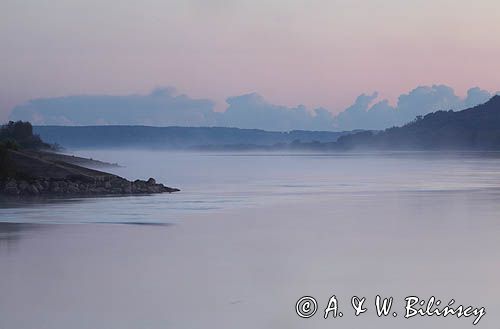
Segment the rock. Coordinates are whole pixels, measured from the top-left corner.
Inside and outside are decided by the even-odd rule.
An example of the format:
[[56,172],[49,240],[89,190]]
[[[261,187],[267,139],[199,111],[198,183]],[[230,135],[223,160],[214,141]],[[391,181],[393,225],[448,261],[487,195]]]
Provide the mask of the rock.
[[161,191],[159,187],[160,186],[154,185],[150,186],[148,186],[147,191],[150,193],[160,193]]
[[84,183],[79,180],[73,180],[69,179],[63,180],[47,180],[41,179],[35,180],[30,183],[26,181],[18,181],[11,179],[3,183],[0,180],[0,192],[4,194],[13,195],[38,195],[42,194],[47,195],[60,195],[64,194],[69,195],[98,195],[111,194],[115,195],[138,194],[146,194],[161,193],[165,192],[170,193],[179,191],[178,189],[167,187],[162,184],[157,184],[153,178],[148,179],[148,181],[141,180],[137,180],[133,182],[118,177],[107,181],[98,180],[93,183]]
[[103,187],[93,187],[95,188],[91,188],[88,190],[89,194],[106,194],[107,190]]
[[0,193],[11,195],[63,195],[98,195],[111,194],[116,195],[139,194],[148,194],[168,192],[169,193],[178,191],[180,190],[167,187],[162,184],[158,184],[154,178],[150,178],[146,181],[142,180],[136,180],[132,182],[117,176],[112,176],[105,179],[99,178],[92,180],[82,180],[81,177],[69,177],[64,179],[42,178],[38,178],[34,179],[29,182],[23,180],[17,181],[13,178],[5,182],[0,181]]
[[19,195],[20,193],[20,192],[17,187],[12,187],[13,186],[9,187],[6,187],[4,190],[5,193],[9,195]]
[[18,185],[18,189],[22,192],[27,191],[30,186],[26,181],[20,181]]
[[38,189],[35,185],[36,184],[31,184],[30,186],[29,184],[28,190],[27,188],[28,193],[34,195],[38,195],[40,193]]
[[79,189],[77,184],[72,184],[70,183],[67,188],[67,193],[74,194],[78,194],[80,191],[80,189]]
[[178,192],[181,190],[177,188],[173,188],[164,186],[164,192],[172,193],[174,192]]
[[5,184],[5,188],[13,188],[13,187],[17,189],[17,182],[14,180],[10,180]]
[[88,193],[89,188],[88,184],[83,184],[85,183],[79,185],[79,191],[83,194],[84,194]]
[[3,192],[6,194],[11,195],[19,195],[20,193],[19,188],[18,190],[17,182],[14,180],[12,179],[8,181],[5,184]]
[[58,182],[55,181],[50,183],[50,191],[54,193],[60,193],[61,190]]
[[113,188],[122,187],[123,185],[123,181],[122,181],[118,179],[113,179],[110,183]]
[[37,181],[33,184],[34,186],[38,191],[42,191],[44,188],[42,184],[38,181]]
[[13,180],[10,180],[5,184],[3,192],[6,194],[11,195],[19,195],[20,193],[18,186],[16,181],[12,179]]
[[[173,192],[179,190],[166,187],[162,184],[158,184],[154,178],[146,180],[138,180],[131,182],[124,178],[108,173],[97,170],[82,167],[77,164],[71,164],[66,158],[42,157],[35,151],[27,151],[9,150],[9,155],[15,166],[15,174],[4,179],[0,180],[0,194],[21,195],[58,195],[65,194],[70,195],[85,194],[89,195],[96,194],[113,194],[152,193]],[[25,180],[16,180],[15,177],[25,177]]]
[[122,192],[126,194],[128,194],[132,193],[132,187],[130,183],[128,186],[124,186],[122,189]]
[[45,190],[49,189],[50,185],[50,184],[47,180],[43,180],[41,183],[42,186],[44,190]]

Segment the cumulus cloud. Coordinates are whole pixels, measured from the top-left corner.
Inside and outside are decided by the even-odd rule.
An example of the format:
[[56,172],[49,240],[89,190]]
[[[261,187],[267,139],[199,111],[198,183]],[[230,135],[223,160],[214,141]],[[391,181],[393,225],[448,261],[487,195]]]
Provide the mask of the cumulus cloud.
[[254,128],[277,131],[284,131],[297,129],[308,130],[332,130],[333,124],[333,114],[322,107],[309,112],[303,105],[292,108],[271,104],[258,94],[254,93],[227,98],[228,107],[226,111],[222,113],[214,111],[214,102],[207,100],[193,99],[185,95],[175,95],[174,89],[158,89],[147,95],[111,96],[71,96],[59,98],[37,99],[15,108],[10,116],[10,120],[27,120],[39,125],[114,125],[191,126],[222,126],[242,128]]
[[171,88],[155,89],[150,95],[110,96],[102,95],[71,96],[58,98],[36,99],[13,109],[10,119],[15,120],[27,120],[40,125],[89,125],[130,124],[154,125],[158,126],[167,125],[199,126],[215,124],[216,116],[213,110],[214,104],[211,100],[193,99],[185,95],[175,95],[175,91]]
[[490,99],[493,95],[489,92],[485,90],[483,90],[478,87],[475,87],[468,90],[466,99],[464,100],[464,104],[465,108],[468,108],[484,103]]
[[310,113],[303,105],[292,108],[271,104],[258,94],[253,93],[251,94],[228,98],[227,102],[229,106],[225,112],[219,117],[218,124],[221,126],[225,126],[243,128],[257,128],[267,130],[285,131],[294,129],[309,130],[331,130],[333,117],[331,113],[325,109],[319,108]]
[[371,95],[362,94],[358,96],[353,105],[349,107],[342,112],[338,114],[334,121],[334,125],[340,128],[348,130],[355,129],[358,127],[359,122],[366,120],[366,116],[369,115],[368,111],[370,108],[370,104],[379,96],[376,92]]
[[378,93],[359,95],[353,104],[336,116],[326,109],[320,108],[309,110],[302,105],[291,107],[272,104],[256,93],[247,94],[228,98],[226,112],[215,112],[213,101],[204,99],[194,99],[186,95],[177,95],[172,88],[157,89],[147,95],[110,96],[105,95],[83,96],[72,96],[57,98],[37,99],[16,107],[10,116],[10,120],[27,120],[40,125],[108,125],[112,124],[125,125],[180,126],[222,126],[242,128],[252,128],[276,131],[303,130],[330,130],[379,129],[405,124],[418,116],[439,110],[461,110],[486,102],[493,94],[477,87],[469,89],[464,100],[457,96],[452,88],[444,85],[419,86],[400,97],[393,107],[386,99],[378,100]]
[[435,85],[431,86],[421,86],[414,89],[407,94],[404,94],[399,97],[396,110],[404,121],[408,118],[414,118],[419,115],[425,114],[441,110],[455,109],[460,106],[460,98],[456,96],[453,89],[447,86],[441,85]]
[[369,96],[363,94],[359,96],[354,105],[339,114],[334,120],[334,126],[339,130],[362,129],[382,129],[393,126],[399,126],[411,121],[418,116],[423,115],[440,110],[460,110],[478,105],[485,102],[494,95],[489,92],[476,87],[469,89],[464,100],[456,95],[453,89],[444,85],[434,85],[432,86],[420,86],[405,94],[400,95],[395,106],[391,106],[387,100],[382,100],[371,105],[377,97],[377,92]]

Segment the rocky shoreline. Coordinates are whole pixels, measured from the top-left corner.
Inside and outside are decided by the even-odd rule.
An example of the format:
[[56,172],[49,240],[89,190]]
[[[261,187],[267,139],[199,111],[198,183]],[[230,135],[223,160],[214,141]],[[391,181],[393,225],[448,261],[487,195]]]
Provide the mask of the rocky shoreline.
[[33,152],[26,152],[9,150],[8,157],[12,172],[9,176],[0,179],[0,195],[17,196],[90,196],[170,193],[180,191],[176,188],[172,188],[156,182],[152,177],[146,181],[142,180],[130,181],[116,175],[62,161],[60,157],[55,158]]
[[87,182],[77,180],[34,179],[30,180],[18,180],[12,178],[0,183],[0,194],[15,196],[81,196],[106,195],[150,194],[157,193],[170,193],[179,191],[179,189],[167,187],[162,184],[158,184],[152,177],[146,181],[142,180],[136,180],[132,182],[119,177],[114,177],[106,180]]

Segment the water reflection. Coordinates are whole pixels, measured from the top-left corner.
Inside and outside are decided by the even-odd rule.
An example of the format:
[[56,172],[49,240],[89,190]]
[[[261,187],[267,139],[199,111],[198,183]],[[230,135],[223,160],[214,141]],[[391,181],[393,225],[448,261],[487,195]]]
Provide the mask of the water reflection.
[[34,224],[14,223],[6,223],[0,222],[0,250],[12,250],[19,241],[23,238],[26,233],[42,229],[41,225]]

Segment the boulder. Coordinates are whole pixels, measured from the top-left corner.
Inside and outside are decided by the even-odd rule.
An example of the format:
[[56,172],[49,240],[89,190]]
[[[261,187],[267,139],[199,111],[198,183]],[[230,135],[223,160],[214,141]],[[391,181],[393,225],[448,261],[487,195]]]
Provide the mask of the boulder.
[[23,192],[28,190],[29,186],[30,188],[30,184],[29,184],[25,181],[20,181],[18,185],[18,189]]
[[20,192],[18,188],[17,182],[13,179],[10,180],[5,183],[5,185],[3,191],[5,194],[12,195],[18,195]]
[[35,186],[38,191],[42,191],[44,188],[42,184],[38,181],[36,181],[33,185]]
[[42,180],[41,183],[42,186],[44,190],[45,190],[49,189],[50,185],[49,181],[45,180]]
[[50,183],[50,191],[54,193],[60,193],[61,189],[59,183],[56,181],[54,181]]
[[30,184],[28,188],[27,187],[27,192],[32,195],[38,195],[40,193],[38,189],[35,184]]
[[16,181],[12,179],[13,180],[9,180],[5,185],[5,189],[10,188],[16,188],[17,190],[17,183]]
[[67,193],[74,194],[76,194],[80,193],[80,190],[77,184],[69,183],[67,189]]

